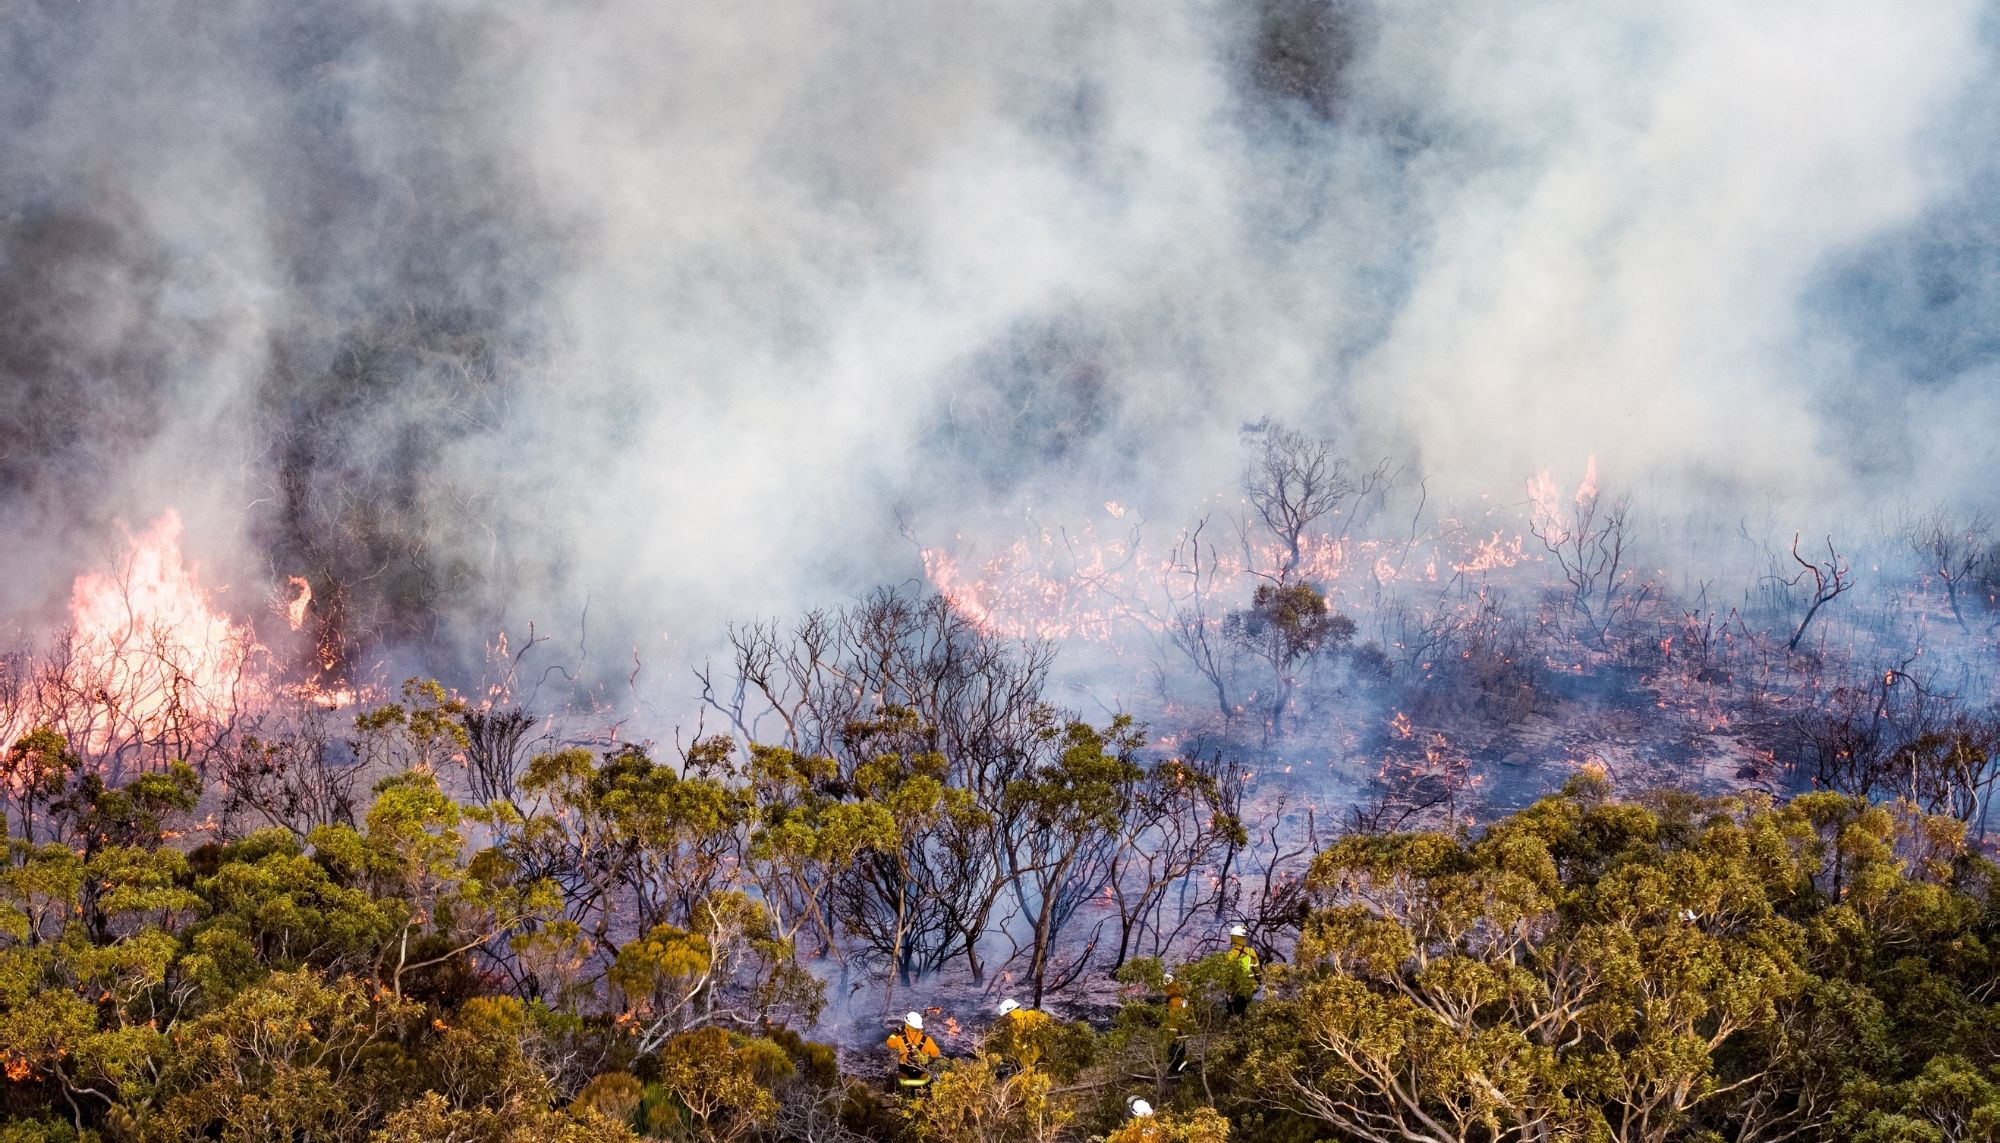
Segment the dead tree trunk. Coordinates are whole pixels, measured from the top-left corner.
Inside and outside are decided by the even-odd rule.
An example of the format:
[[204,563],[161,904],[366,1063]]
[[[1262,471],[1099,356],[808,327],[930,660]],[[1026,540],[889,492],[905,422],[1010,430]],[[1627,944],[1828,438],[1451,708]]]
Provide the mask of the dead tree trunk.
[[1807,629],[1821,608],[1851,588],[1853,584],[1849,577],[1850,567],[1836,552],[1829,535],[1826,540],[1829,558],[1825,564],[1805,560],[1798,552],[1799,536],[1796,532],[1791,554],[1802,570],[1786,583],[1790,586],[1796,586],[1810,577],[1815,585],[1812,600],[1788,644],[1790,650],[1796,651]]

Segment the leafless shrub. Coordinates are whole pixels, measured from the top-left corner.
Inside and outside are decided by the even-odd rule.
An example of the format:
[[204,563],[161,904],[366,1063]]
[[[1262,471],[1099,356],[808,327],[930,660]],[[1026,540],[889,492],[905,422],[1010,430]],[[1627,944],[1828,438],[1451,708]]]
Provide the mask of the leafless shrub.
[[1314,809],[1294,806],[1288,796],[1280,795],[1247,817],[1242,835],[1246,843],[1230,864],[1224,866],[1218,915],[1238,917],[1248,928],[1253,942],[1268,951],[1281,946],[1278,938],[1296,932],[1304,917],[1304,879],[1312,858],[1325,844]]
[[110,647],[80,641],[73,631],[62,631],[42,654],[18,656],[10,665],[6,716],[15,732],[42,725],[57,730],[78,751],[87,766],[115,785],[131,774],[157,771],[176,761],[186,761],[205,775],[234,748],[238,727],[254,704],[247,646],[236,648],[233,664],[222,671],[200,661],[204,650],[183,646],[167,630],[142,628]]
[[[1346,535],[1355,523],[1356,510],[1387,485],[1390,470],[1387,459],[1365,468],[1340,455],[1336,443],[1275,425],[1262,426],[1257,451],[1244,473],[1242,485],[1253,520],[1277,542],[1279,561],[1274,580],[1289,584],[1299,571],[1305,539],[1316,528],[1323,528],[1337,538]],[[1247,564],[1254,569],[1261,562],[1252,557]]]
[[1222,617],[1212,613],[1211,596],[1218,573],[1217,555],[1212,544],[1205,544],[1202,537],[1208,521],[1204,519],[1178,539],[1171,556],[1168,588],[1174,611],[1166,626],[1169,643],[1213,689],[1219,712],[1226,721],[1235,716],[1229,690],[1235,647],[1222,635]]
[[1961,609],[1961,594],[1979,582],[1992,555],[1992,523],[1984,513],[1976,513],[1966,518],[1958,517],[1940,507],[1923,516],[1905,521],[1902,530],[1904,540],[1928,574],[1934,576],[1945,591],[1950,611],[1962,630],[1966,625]]
[[1853,587],[1850,565],[1836,551],[1830,536],[1826,538],[1827,559],[1823,562],[1807,559],[1799,554],[1799,538],[1796,532],[1791,551],[1793,559],[1802,570],[1784,582],[1787,587],[1796,587],[1810,580],[1811,593],[1802,616],[1788,643],[1789,649],[1796,651],[1811,623],[1823,607]]
[[727,718],[741,740],[780,744],[800,753],[838,758],[846,770],[870,758],[854,750],[865,743],[849,729],[868,725],[882,710],[899,709],[914,712],[918,747],[950,758],[957,776],[979,789],[1005,779],[1007,766],[1022,757],[1041,726],[1042,697],[1055,651],[1050,644],[988,637],[940,596],[915,597],[886,588],[841,611],[812,611],[787,630],[770,623],[730,628],[731,661],[726,671],[707,666],[696,672],[704,702]]
[[463,717],[467,743],[466,756],[468,778],[474,800],[481,805],[502,801],[512,804],[516,802],[515,780],[525,762],[526,746],[538,720],[519,708],[489,711],[469,710]]
[[1968,824],[1981,841],[1985,836],[1991,792],[2000,772],[1995,763],[2000,751],[2000,719],[1956,711],[1905,740],[1890,755],[1884,768],[1883,783],[1888,790],[1928,813],[1946,815]]
[[1365,801],[1358,801],[1347,807],[1346,832],[1370,835],[1383,835],[1405,830],[1438,811],[1451,797],[1452,791],[1437,783],[1398,787],[1382,780],[1372,784],[1370,797]]
[[1684,612],[1678,626],[1668,637],[1666,653],[1679,663],[1693,682],[1709,684],[1728,682],[1730,676],[1727,665],[1729,650],[1735,640],[1734,629],[1742,624],[1735,608],[1719,618],[1714,609],[1706,605],[1707,589],[1705,584],[1694,609]]
[[1601,644],[1615,620],[1637,602],[1629,593],[1631,572],[1627,565],[1629,534],[1629,497],[1606,497],[1588,481],[1565,505],[1552,494],[1538,494],[1536,508],[1530,515],[1528,529],[1556,562],[1568,587],[1566,606],[1579,621],[1587,640]]
[[289,711],[272,709],[264,713],[234,745],[217,770],[222,796],[218,826],[225,837],[246,832],[237,824],[247,816],[261,824],[282,827],[304,838],[317,825],[355,824],[361,793],[358,789],[362,762],[330,732],[331,714],[307,703]]
[[1425,611],[1399,610],[1395,618],[1391,646],[1399,650],[1395,662],[1397,678],[1405,687],[1405,707],[1417,717],[1478,713],[1501,724],[1519,721],[1534,710],[1546,670],[1527,619],[1508,610],[1501,592],[1483,589],[1464,601],[1441,600]]
[[[1161,956],[1176,943],[1196,916],[1216,905],[1221,886],[1199,874],[1227,848],[1240,849],[1249,842],[1241,822],[1224,803],[1224,785],[1234,765],[1214,754],[1206,759],[1173,758],[1155,766],[1134,793],[1115,839],[1107,887],[1116,912],[1117,938],[1110,965],[1114,970],[1130,956]],[[1234,805],[1241,809],[1240,786]]]
[[1929,813],[1949,815],[1967,823],[1983,838],[1991,793],[2000,773],[2000,718],[1993,713],[1968,710],[1956,696],[1939,692],[1911,670],[1915,655],[1861,683],[1835,689],[1826,700],[1791,720],[1782,758],[1815,787],[1872,799],[1902,799]]

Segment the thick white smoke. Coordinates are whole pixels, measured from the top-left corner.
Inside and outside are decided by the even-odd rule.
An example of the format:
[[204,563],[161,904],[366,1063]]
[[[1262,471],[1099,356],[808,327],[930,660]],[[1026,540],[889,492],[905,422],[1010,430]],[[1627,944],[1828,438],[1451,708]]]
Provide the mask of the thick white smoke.
[[1967,0],[1619,6],[1579,2],[897,3],[426,2],[113,4],[23,0],[9,26],[0,101],[0,297],[15,345],[0,355],[6,436],[0,439],[0,607],[41,616],[121,520],[179,507],[208,563],[251,590],[299,571],[342,579],[401,642],[452,647],[503,624],[587,637],[600,665],[698,654],[728,618],[788,611],[913,573],[904,527],[942,538],[1028,505],[1056,512],[1113,499],[1171,518],[1233,482],[1241,425],[1267,415],[1413,459],[1447,488],[1515,494],[1527,472],[1597,454],[1607,477],[1667,499],[1975,496],[1993,428],[1995,258],[1992,8]]

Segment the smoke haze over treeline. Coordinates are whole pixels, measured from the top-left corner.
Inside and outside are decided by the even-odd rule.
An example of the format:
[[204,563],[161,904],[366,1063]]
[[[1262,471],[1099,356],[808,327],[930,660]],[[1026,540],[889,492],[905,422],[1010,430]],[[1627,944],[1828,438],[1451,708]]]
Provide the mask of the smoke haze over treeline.
[[134,527],[172,507],[189,521],[188,551],[247,608],[294,574],[309,577],[387,645],[458,656],[499,628],[556,630],[610,671],[702,653],[728,618],[790,612],[920,574],[912,542],[1115,502],[1177,522],[1237,480],[1242,426],[1269,416],[1429,474],[1436,495],[1517,497],[1530,472],[1579,472],[1586,456],[1654,508],[1722,517],[1785,502],[1800,526],[1906,503],[1987,507],[2000,354],[2000,174],[1994,6],[1975,2],[1598,5],[1568,0],[1047,4],[516,2],[152,3],[15,0],[0,49],[0,613],[28,626],[59,621],[70,581]]

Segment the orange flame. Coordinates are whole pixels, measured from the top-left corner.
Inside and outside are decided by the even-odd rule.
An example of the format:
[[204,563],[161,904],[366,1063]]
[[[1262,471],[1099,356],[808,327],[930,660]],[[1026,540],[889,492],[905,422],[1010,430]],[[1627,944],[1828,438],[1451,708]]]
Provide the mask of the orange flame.
[[[1548,542],[1559,545],[1573,538],[1566,523],[1568,516],[1560,506],[1561,495],[1550,472],[1545,470],[1528,481],[1528,491],[1535,520],[1544,531]],[[1596,460],[1594,454],[1587,457],[1585,473],[1572,498],[1577,508],[1584,509],[1598,496]]]
[[177,724],[225,721],[237,704],[251,657],[259,648],[250,629],[216,610],[181,552],[182,520],[171,509],[142,532],[130,535],[131,552],[115,573],[88,572],[74,580],[69,608],[75,659],[94,691],[108,700],[108,708],[90,731],[94,746],[101,746],[116,734],[153,738]]
[[1523,558],[1523,538],[1517,534],[1509,540],[1504,540],[1502,532],[1496,530],[1490,539],[1478,541],[1472,558],[1462,563],[1453,564],[1453,569],[1462,573],[1474,574],[1499,568],[1511,568]]
[[309,581],[299,576],[290,576],[287,583],[299,593],[285,607],[290,630],[299,631],[303,626],[313,594]]

